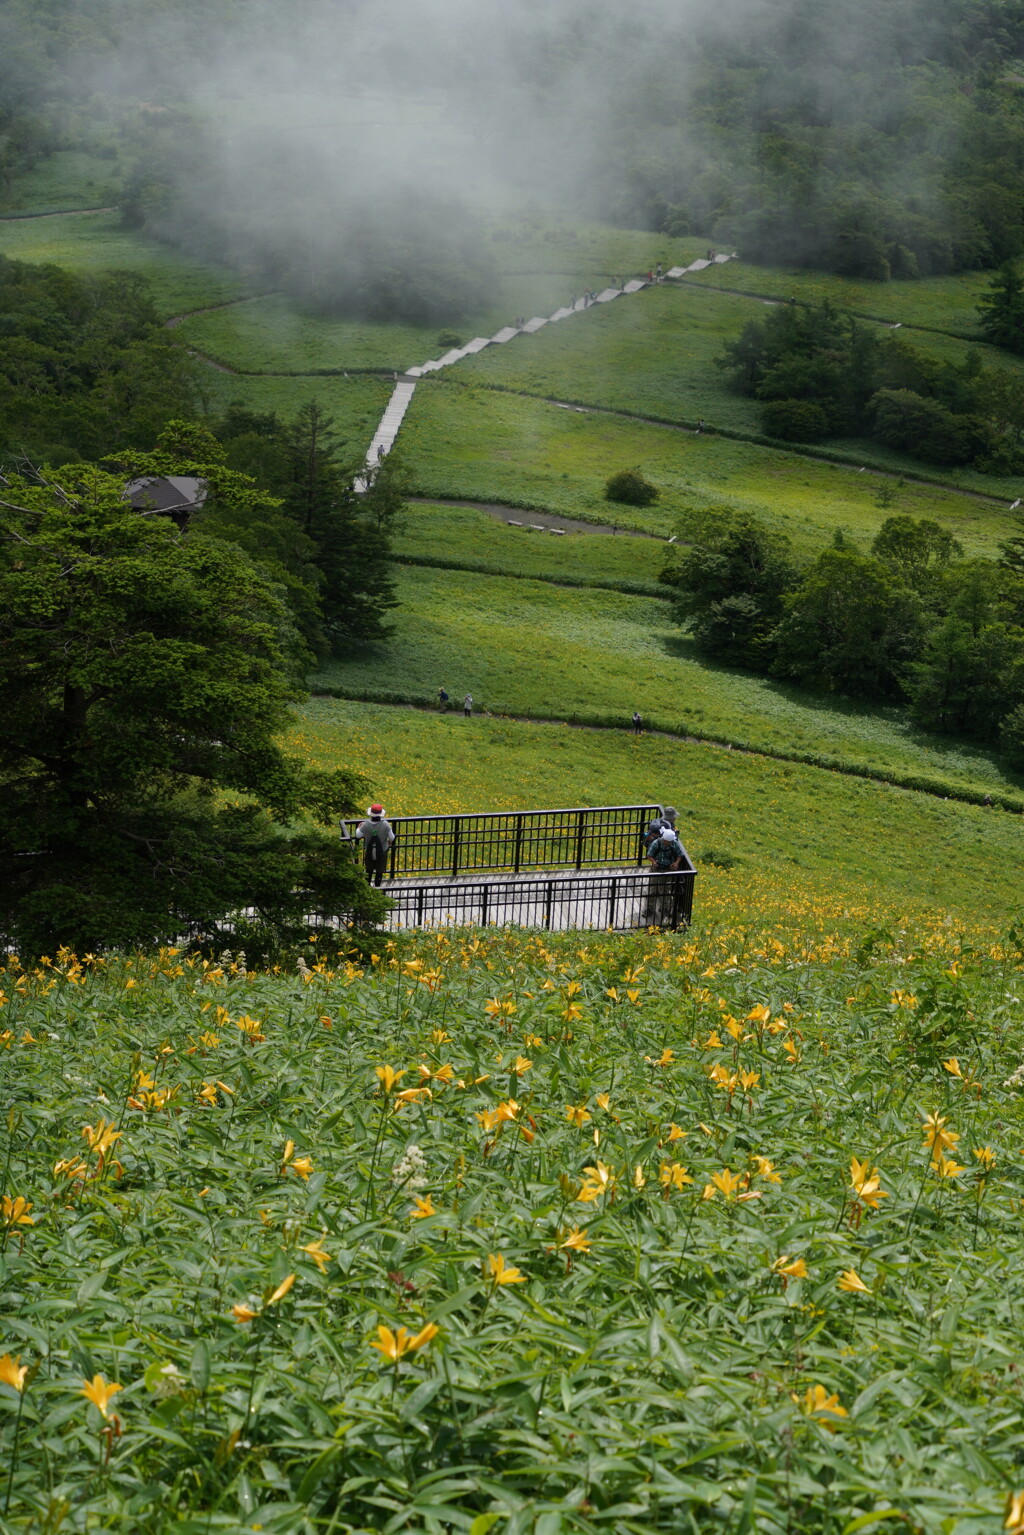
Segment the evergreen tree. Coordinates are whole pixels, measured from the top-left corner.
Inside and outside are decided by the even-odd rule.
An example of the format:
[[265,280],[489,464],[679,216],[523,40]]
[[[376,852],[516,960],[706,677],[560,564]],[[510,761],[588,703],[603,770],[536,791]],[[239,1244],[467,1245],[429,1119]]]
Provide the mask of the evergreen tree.
[[4,481],[0,531],[0,679],[5,703],[0,729],[0,933],[32,953],[63,943],[79,948],[164,942],[250,907],[279,935],[305,935],[311,910],[338,915],[376,912],[380,906],[336,837],[314,828],[352,811],[365,789],[350,773],[315,773],[277,744],[297,691],[278,643],[284,609],[269,584],[237,546],[193,536],[168,517],[139,512],[123,498],[123,477],[78,467],[71,476],[34,483],[14,476]]
[[919,596],[879,561],[848,549],[826,549],[799,588],[786,598],[787,613],[774,636],[776,655],[773,672],[811,686],[845,693],[893,697],[902,694],[902,679],[909,664],[918,659],[925,629]]
[[1009,261],[1002,266],[993,279],[988,292],[979,302],[980,329],[990,342],[1016,352],[1024,352],[1024,275],[1018,261]]

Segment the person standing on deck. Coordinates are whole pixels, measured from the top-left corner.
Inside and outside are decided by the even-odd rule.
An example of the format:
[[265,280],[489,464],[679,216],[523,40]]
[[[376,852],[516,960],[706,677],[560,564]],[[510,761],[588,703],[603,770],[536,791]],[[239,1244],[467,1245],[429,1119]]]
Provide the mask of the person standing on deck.
[[374,804],[369,807],[367,820],[362,821],[355,832],[355,838],[364,842],[364,867],[370,885],[381,886],[389,852],[396,839],[394,831],[387,819],[382,805]]

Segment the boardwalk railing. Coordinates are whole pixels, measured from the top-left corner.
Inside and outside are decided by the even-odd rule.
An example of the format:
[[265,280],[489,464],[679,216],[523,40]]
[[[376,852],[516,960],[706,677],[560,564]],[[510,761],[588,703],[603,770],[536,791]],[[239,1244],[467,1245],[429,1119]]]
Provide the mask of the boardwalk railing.
[[588,808],[396,818],[391,822],[397,836],[389,858],[388,878],[399,879],[425,874],[452,878],[478,871],[518,873],[531,870],[643,864],[643,832],[660,808],[654,804]]
[[687,854],[684,869],[662,874],[628,871],[607,871],[536,878],[432,884],[400,884],[387,892],[395,904],[384,919],[390,930],[475,925],[510,925],[559,931],[572,928],[621,930],[654,927],[677,929],[691,922],[696,871]]

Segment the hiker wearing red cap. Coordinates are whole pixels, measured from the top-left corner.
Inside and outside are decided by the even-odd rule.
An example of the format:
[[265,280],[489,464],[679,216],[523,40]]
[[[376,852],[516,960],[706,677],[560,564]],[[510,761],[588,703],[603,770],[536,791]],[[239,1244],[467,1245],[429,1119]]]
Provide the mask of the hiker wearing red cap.
[[364,841],[364,865],[369,883],[381,886],[390,849],[396,840],[394,830],[386,819],[384,807],[379,804],[372,804],[367,811],[368,819],[361,822],[355,833],[355,839]]

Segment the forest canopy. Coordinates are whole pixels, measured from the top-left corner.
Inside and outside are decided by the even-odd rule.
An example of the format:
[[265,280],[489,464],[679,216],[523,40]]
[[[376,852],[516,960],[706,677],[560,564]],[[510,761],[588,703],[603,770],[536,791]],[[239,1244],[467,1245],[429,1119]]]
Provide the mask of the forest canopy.
[[[111,0],[9,0],[0,17],[0,180],[57,146],[92,139],[119,154],[127,217],[170,239],[189,239],[272,273],[321,308],[346,303],[373,317],[409,290],[404,317],[436,319],[474,306],[488,290],[488,267],[471,210],[535,198],[567,213],[737,245],[746,259],[811,266],[876,280],[999,265],[1024,251],[1024,0],[773,0],[735,0],[714,8],[656,0],[635,15],[580,0],[506,10],[455,0],[419,5],[393,0],[383,8],[305,0],[281,9],[260,0],[143,0],[130,11]],[[411,284],[406,243],[424,257],[423,282]],[[388,256],[403,280],[389,281]],[[195,144],[215,145],[197,161]]]

